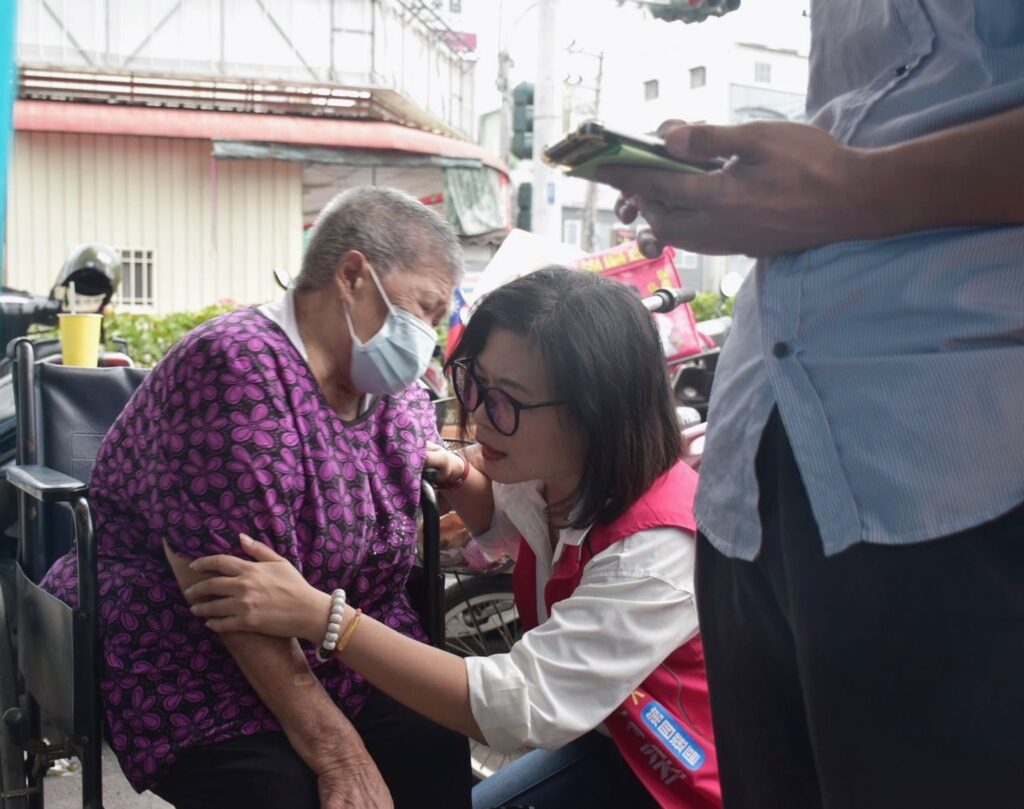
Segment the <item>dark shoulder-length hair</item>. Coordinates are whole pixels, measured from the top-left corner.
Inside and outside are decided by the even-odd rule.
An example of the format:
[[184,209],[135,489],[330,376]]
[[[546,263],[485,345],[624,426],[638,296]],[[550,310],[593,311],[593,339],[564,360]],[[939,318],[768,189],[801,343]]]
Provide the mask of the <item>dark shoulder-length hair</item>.
[[[583,433],[586,454],[578,487],[556,511],[569,516],[565,523],[575,529],[615,520],[681,458],[683,447],[658,329],[634,290],[624,284],[587,272],[551,266],[504,285],[481,300],[448,363],[448,371],[455,360],[475,358],[483,351],[492,329],[504,329],[523,336],[541,358],[550,381],[552,399],[564,401],[558,417],[570,420]],[[461,421],[464,431],[469,415],[463,411]]]

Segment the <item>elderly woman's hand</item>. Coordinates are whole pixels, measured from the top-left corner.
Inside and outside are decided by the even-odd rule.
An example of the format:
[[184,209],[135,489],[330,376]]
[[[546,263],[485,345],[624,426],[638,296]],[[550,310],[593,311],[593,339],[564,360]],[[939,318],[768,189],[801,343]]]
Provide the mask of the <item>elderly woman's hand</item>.
[[346,758],[323,771],[317,771],[321,809],[393,809],[393,803],[385,782],[372,758],[363,749],[360,754]]
[[462,456],[429,441],[426,445],[427,450],[425,464],[426,469],[437,469],[437,480],[441,482],[457,480],[465,471],[467,460]]
[[331,596],[311,586],[293,565],[264,544],[242,534],[240,538],[243,550],[255,560],[251,562],[227,554],[196,559],[190,566],[192,571],[211,576],[185,590],[185,595],[196,616],[208,619],[205,625],[217,632],[255,632],[280,637],[305,639],[313,643],[319,643],[326,628],[331,605]]

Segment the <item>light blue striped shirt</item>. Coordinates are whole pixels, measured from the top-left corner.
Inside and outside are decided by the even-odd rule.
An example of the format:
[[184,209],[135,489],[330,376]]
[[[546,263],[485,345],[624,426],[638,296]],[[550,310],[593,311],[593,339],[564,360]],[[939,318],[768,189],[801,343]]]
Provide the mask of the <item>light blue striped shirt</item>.
[[[763,429],[774,406],[779,407],[828,555],[861,541],[902,545],[948,535],[991,520],[1024,501],[1024,227],[976,227],[924,231],[885,240],[846,242],[759,262],[736,299],[734,325],[717,368],[696,509],[701,530],[724,555],[753,560],[761,545],[755,458]],[[812,39],[808,119],[847,144],[863,147],[887,146],[1024,105],[1024,0],[814,0],[811,11]]]

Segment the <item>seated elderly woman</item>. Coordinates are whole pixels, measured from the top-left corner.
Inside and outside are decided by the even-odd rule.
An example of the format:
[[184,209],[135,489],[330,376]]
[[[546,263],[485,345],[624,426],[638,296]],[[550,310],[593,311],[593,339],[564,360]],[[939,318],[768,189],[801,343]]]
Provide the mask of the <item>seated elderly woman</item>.
[[[108,434],[100,450],[90,486],[98,544],[103,657],[102,690],[111,745],[135,789],[149,788],[179,807],[302,807],[469,806],[470,774],[467,741],[398,705],[334,658],[323,662],[296,642],[251,634],[218,636],[193,617],[178,585],[190,583],[187,559],[236,551],[240,531],[265,537],[319,589],[344,588],[363,611],[410,638],[426,639],[405,589],[415,551],[419,489],[427,440],[436,440],[432,409],[424,392],[407,389],[425,370],[437,340],[433,327],[444,316],[461,269],[461,251],[451,228],[419,202],[393,190],[363,187],[337,195],[319,214],[295,287],[274,305],[239,310],[198,327],[173,348],[146,379]],[[65,600],[74,592],[76,570],[73,552],[55,563],[43,585]],[[419,751],[431,750],[429,766]]]

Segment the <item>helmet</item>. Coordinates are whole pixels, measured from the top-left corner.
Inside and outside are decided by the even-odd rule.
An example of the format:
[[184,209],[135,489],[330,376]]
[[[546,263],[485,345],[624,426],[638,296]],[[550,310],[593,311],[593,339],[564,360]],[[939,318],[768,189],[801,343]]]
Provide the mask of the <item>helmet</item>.
[[115,248],[102,244],[90,243],[77,246],[68,257],[50,293],[51,299],[67,303],[69,285],[74,282],[76,298],[85,309],[98,311],[109,302],[121,282],[123,265],[121,254]]

